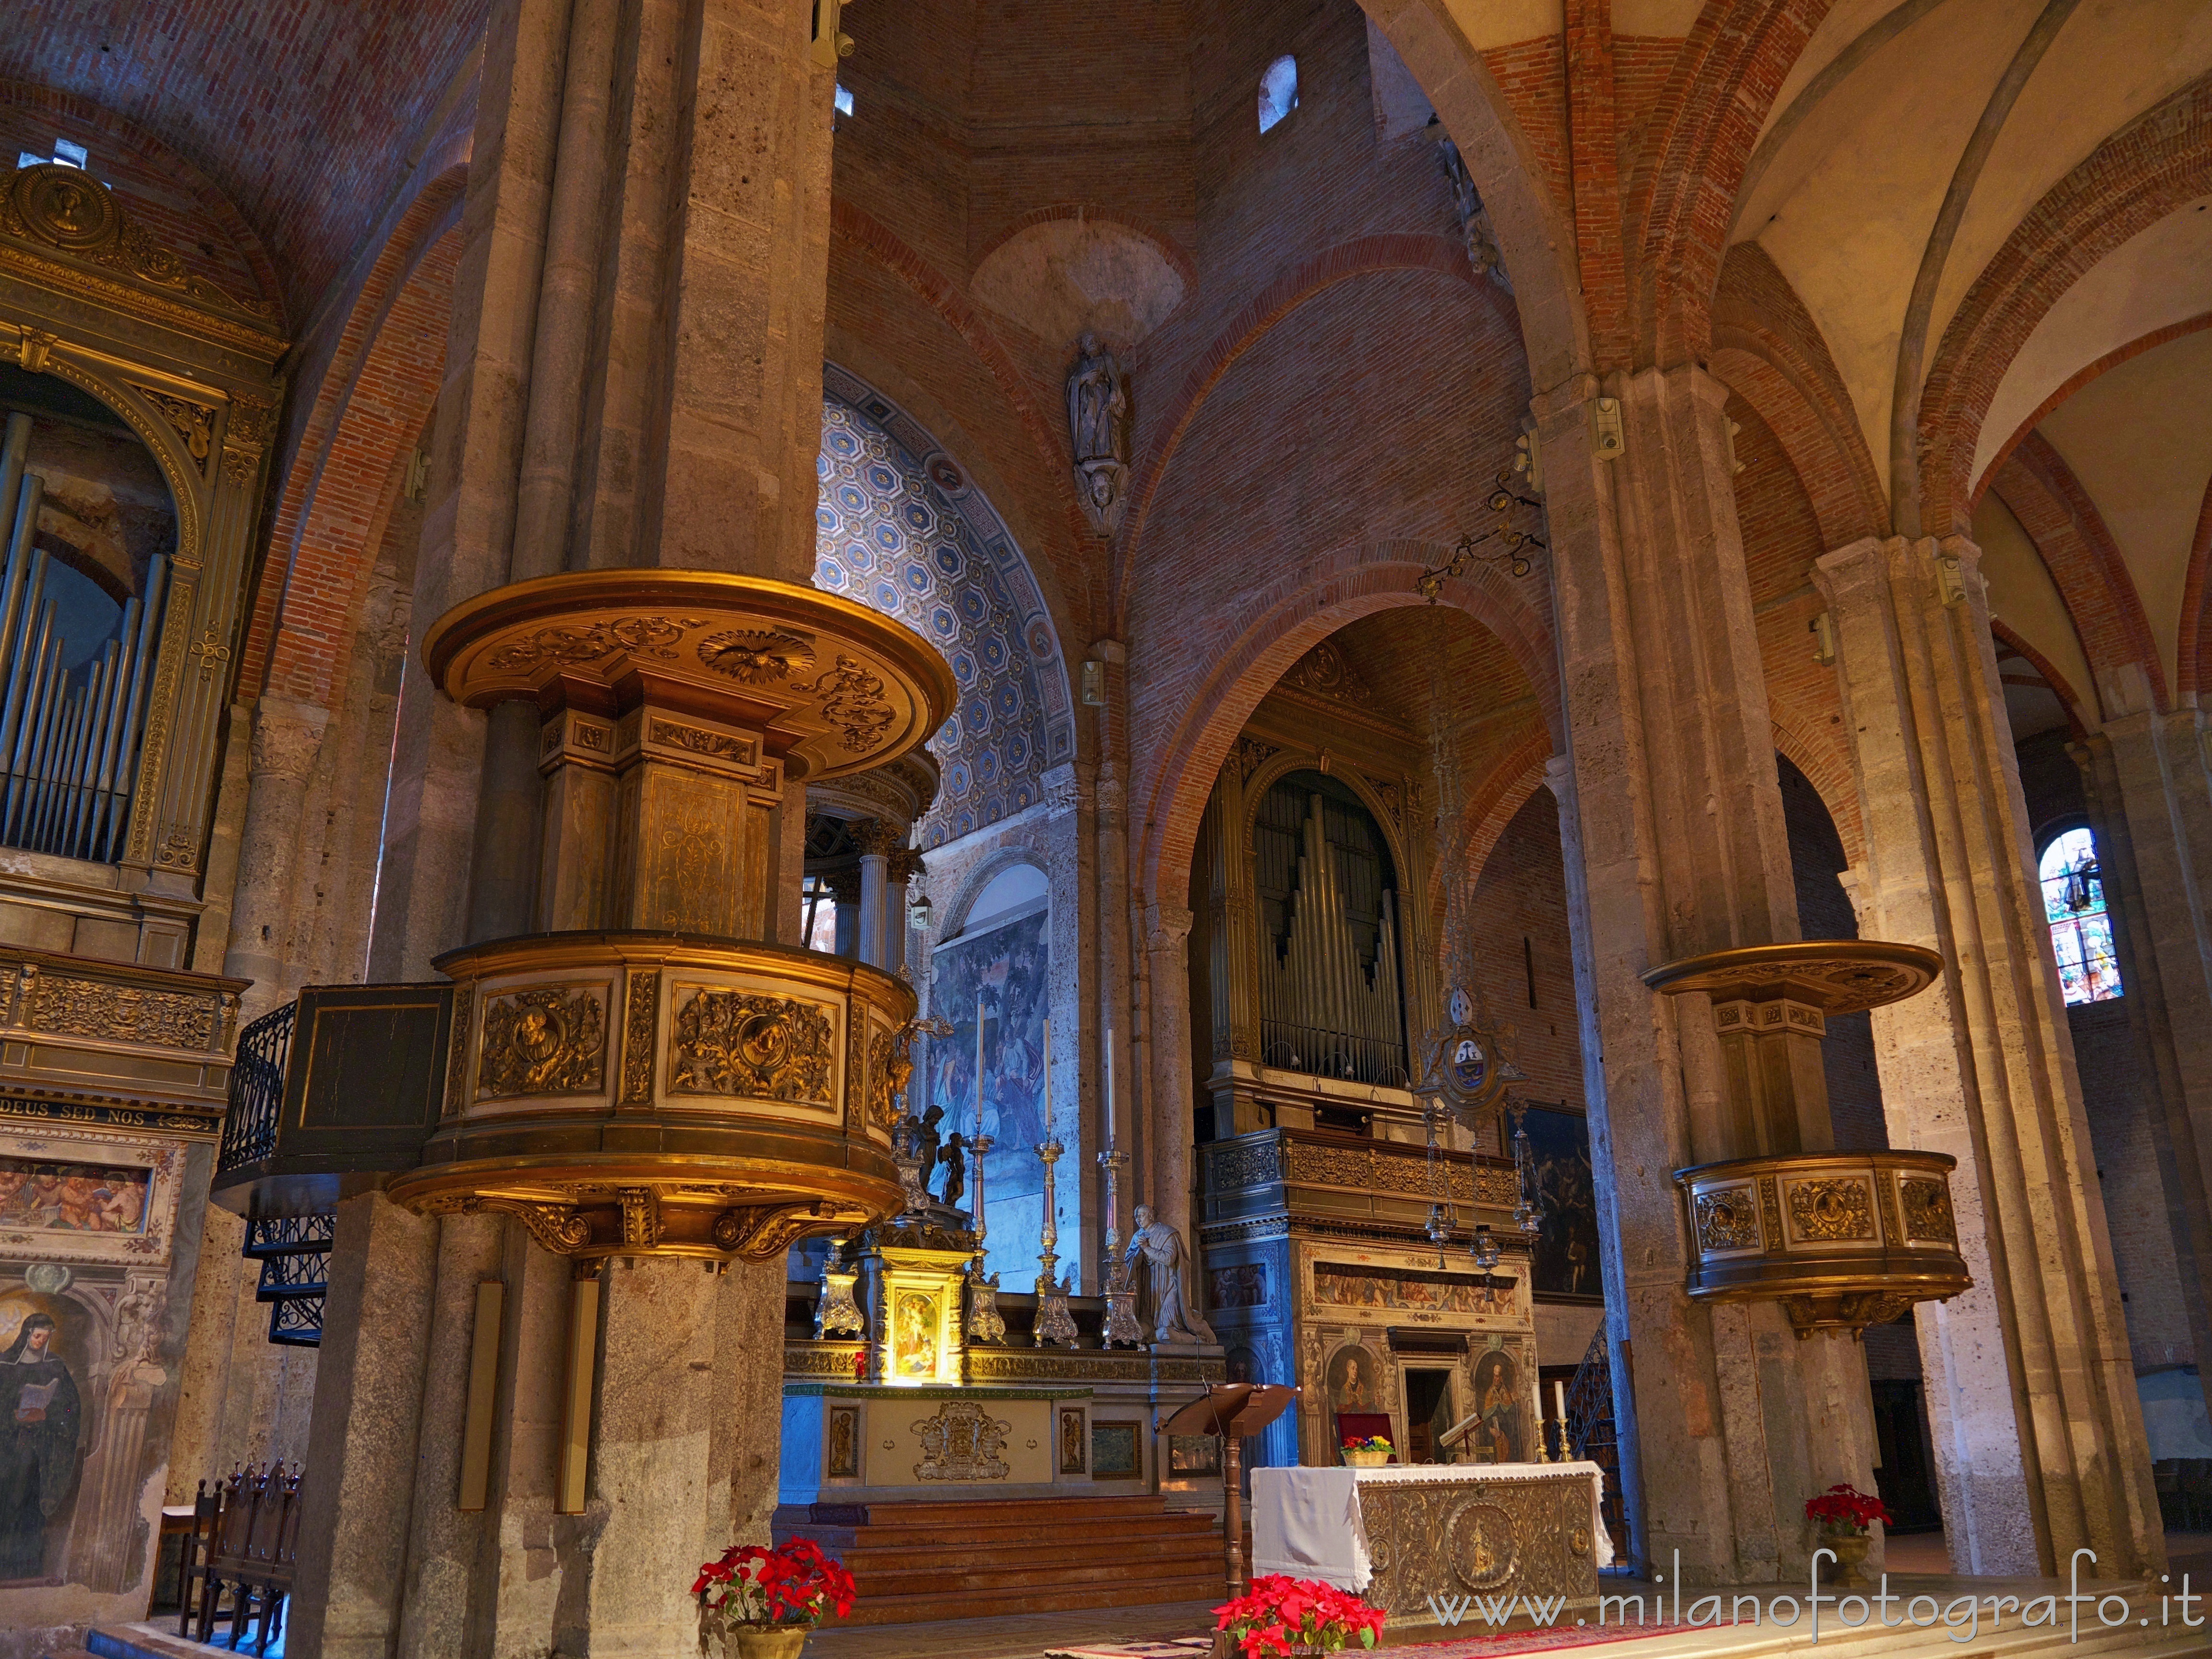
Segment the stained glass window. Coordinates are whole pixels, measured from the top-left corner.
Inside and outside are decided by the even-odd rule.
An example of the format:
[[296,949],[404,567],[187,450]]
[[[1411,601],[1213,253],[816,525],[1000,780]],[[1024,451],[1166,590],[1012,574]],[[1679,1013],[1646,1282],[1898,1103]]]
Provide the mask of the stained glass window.
[[2066,831],[2051,842],[2042,854],[2039,870],[2045,913],[2051,929],[2065,1002],[2072,1006],[2119,998],[2123,991],[2094,842],[2087,828]]

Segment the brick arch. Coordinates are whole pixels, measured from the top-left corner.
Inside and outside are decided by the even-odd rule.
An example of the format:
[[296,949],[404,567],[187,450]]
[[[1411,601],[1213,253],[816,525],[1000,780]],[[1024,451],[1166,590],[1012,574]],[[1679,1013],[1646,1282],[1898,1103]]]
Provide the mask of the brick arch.
[[1756,243],[1742,243],[1731,249],[1723,265],[1713,321],[1711,370],[1758,412],[1781,445],[1808,495],[1826,546],[1833,549],[1887,531],[1887,503],[1852,404],[1821,333],[1786,277]]
[[1407,234],[1370,236],[1338,246],[1305,262],[1256,294],[1219,331],[1210,346],[1198,356],[1133,470],[1135,479],[1127,525],[1119,544],[1114,594],[1114,615],[1124,619],[1130,606],[1148,517],[1163,481],[1208,397],[1235,363],[1304,304],[1345,281],[1386,271],[1427,270],[1457,278],[1482,297],[1509,327],[1516,321],[1510,304],[1492,283],[1476,278],[1463,246],[1443,237]]
[[461,232],[453,222],[422,248],[372,324],[353,372],[339,392],[327,442],[313,456],[302,451],[295,467],[313,469],[304,485],[295,534],[273,548],[263,587],[276,590],[275,610],[260,690],[295,702],[330,708],[351,642],[356,607],[368,580],[410,455],[428,424],[442,378]]
[[2031,433],[1995,474],[1992,486],[2034,544],[2061,594],[2098,684],[2094,689],[2101,709],[2109,683],[2117,672],[2131,665],[2141,669],[2158,710],[2171,707],[2164,672],[2146,614],[2126,565],[2097,508],[2057,451],[2039,433]]
[[2203,689],[2212,685],[2212,629],[2205,626],[2209,566],[2212,566],[2212,482],[2209,480],[2192,539],[2183,595],[2177,642],[2177,699],[2185,706],[2197,706]]
[[1992,617],[1991,626],[1992,635],[2035,668],[2059,699],[2068,716],[2072,735],[2078,740],[2087,737],[2088,729],[2080,694],[2045,655],[2006,623]]
[[[261,563],[241,653],[239,684],[242,699],[258,696],[267,678],[291,560],[362,366],[399,293],[430,250],[459,222],[466,170],[457,163],[438,173],[399,216],[391,234],[364,275],[343,325],[307,397],[295,393],[295,404],[287,423],[269,542]],[[441,331],[436,347],[442,356],[444,337]]]
[[1990,463],[1975,481],[1968,501],[1969,514],[1986,490],[1992,477],[2029,434],[2066,402],[2105,374],[2146,351],[2212,326],[2212,311],[2158,328],[2112,350],[2075,372],[2051,393],[2018,425],[2014,432],[1993,454]]
[[[1150,771],[1133,778],[1131,797],[1138,836],[1135,885],[1157,903],[1179,906],[1185,896],[1199,823],[1216,776],[1237,737],[1264,696],[1303,653],[1344,626],[1376,611],[1424,603],[1414,585],[1423,569],[1439,562],[1449,550],[1430,543],[1395,541],[1342,548],[1314,559],[1246,605],[1240,634],[1212,657],[1210,668],[1180,700],[1181,714],[1155,742],[1132,747],[1154,758]],[[1439,601],[1463,612],[1502,641],[1535,690],[1551,745],[1564,742],[1564,715],[1556,654],[1547,622],[1501,576],[1485,566],[1468,580],[1446,582]]]
[[1972,471],[1981,426],[2008,368],[2059,298],[2106,257],[2187,202],[2212,191],[2212,75],[2185,87],[2112,135],[2039,200],[1978,276],[1947,326],[1931,362],[1918,412],[1919,442],[1923,450],[1923,524],[1930,534],[1969,533],[1973,496]]
[[1490,768],[1474,790],[1468,793],[1448,841],[1431,864],[1427,899],[1432,938],[1441,944],[1448,936],[1449,871],[1464,866],[1468,878],[1465,891],[1469,896],[1509,823],[1545,781],[1545,765],[1554,751],[1550,732],[1540,720]]
[[1774,750],[1804,776],[1820,799],[1841,840],[1848,861],[1855,866],[1865,861],[1865,835],[1856,781],[1849,757],[1834,740],[1823,738],[1796,720],[1778,715],[1771,719]]
[[1361,0],[1361,4],[1423,89],[1458,149],[1482,198],[1515,288],[1517,321],[1534,386],[1547,391],[1590,367],[1589,332],[1570,212],[1546,183],[1545,171],[1488,64],[1469,43],[1447,0]]
[[1737,191],[1774,97],[1829,7],[1828,0],[1709,0],[1679,52],[1645,129],[1654,136],[1638,158],[1627,188],[1620,240],[1635,252],[1629,286],[1631,364],[1672,367],[1706,356]]

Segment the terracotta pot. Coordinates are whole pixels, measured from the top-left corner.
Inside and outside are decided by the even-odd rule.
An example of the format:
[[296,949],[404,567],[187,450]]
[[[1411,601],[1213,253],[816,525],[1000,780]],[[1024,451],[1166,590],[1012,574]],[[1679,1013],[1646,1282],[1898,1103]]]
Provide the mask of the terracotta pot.
[[1870,1583],[1861,1570],[1870,1549],[1871,1535],[1865,1531],[1835,1531],[1824,1534],[1821,1544],[1834,1551],[1837,1559],[1835,1583],[1845,1588],[1864,1588]]
[[725,1632],[724,1659],[800,1659],[811,1627],[802,1625],[775,1626],[736,1626]]

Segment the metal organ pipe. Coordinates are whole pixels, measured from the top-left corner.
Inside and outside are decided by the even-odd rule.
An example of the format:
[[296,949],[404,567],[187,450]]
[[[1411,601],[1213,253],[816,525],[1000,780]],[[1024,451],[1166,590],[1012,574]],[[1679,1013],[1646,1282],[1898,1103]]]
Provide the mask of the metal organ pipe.
[[46,731],[58,644],[54,633],[55,606],[47,601],[36,631],[34,647],[24,655],[34,666],[22,687],[23,699],[16,725],[15,739],[9,750],[4,817],[0,819],[0,837],[13,840],[21,810],[27,806],[31,790],[32,769],[41,750]]

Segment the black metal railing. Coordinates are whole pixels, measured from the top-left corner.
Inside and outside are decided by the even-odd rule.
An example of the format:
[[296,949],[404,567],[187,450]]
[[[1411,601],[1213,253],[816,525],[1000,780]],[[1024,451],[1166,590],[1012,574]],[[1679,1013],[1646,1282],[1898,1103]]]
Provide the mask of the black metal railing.
[[286,1005],[245,1026],[240,1036],[229,1083],[228,1106],[217,1162],[218,1173],[273,1156],[276,1146],[289,1054],[297,1007],[295,1003]]
[[1613,1404],[1609,1351],[1605,1326],[1601,1320],[1566,1392],[1566,1433],[1570,1455],[1597,1464],[1604,1471],[1603,1519],[1614,1544],[1616,1566],[1626,1568],[1631,1559],[1631,1545],[1620,1470],[1620,1452]]
[[1261,1023],[1261,1058],[1264,1064],[1273,1068],[1367,1085],[1407,1087],[1406,1052],[1402,1042],[1263,1019]]

